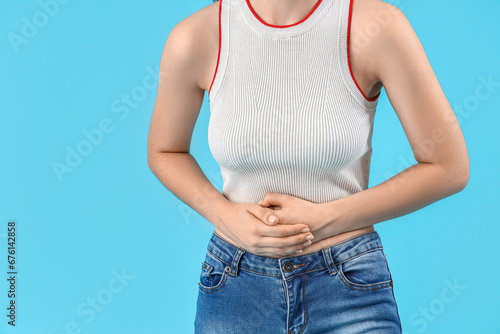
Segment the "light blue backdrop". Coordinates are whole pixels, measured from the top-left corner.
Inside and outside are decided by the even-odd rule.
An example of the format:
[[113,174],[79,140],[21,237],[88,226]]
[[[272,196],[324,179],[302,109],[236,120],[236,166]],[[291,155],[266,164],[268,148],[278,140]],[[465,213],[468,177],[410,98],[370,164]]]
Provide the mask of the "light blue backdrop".
[[[213,226],[163,187],[148,168],[146,161],[147,134],[156,93],[156,76],[162,50],[168,34],[177,22],[212,2],[208,0],[164,1],[60,1],[57,8],[52,0],[24,0],[14,2],[0,1],[0,92],[1,96],[0,133],[1,156],[0,179],[0,333],[32,334],[81,333],[192,333],[198,275]],[[500,91],[500,45],[498,18],[500,3],[494,0],[474,1],[402,0],[394,3],[406,14],[420,38],[442,86],[460,121],[470,154],[471,178],[466,190],[409,215],[375,225],[382,238],[395,283],[394,288],[405,333],[500,333],[499,311],[498,266],[500,221],[497,214],[499,195],[498,158],[498,135]],[[376,116],[374,134],[371,185],[380,183],[415,161],[400,124],[386,97],[382,94]],[[192,144],[192,152],[213,184],[221,190],[220,171],[207,146],[208,100],[206,96]],[[8,302],[7,223],[16,221],[16,327],[7,325]],[[488,98],[477,99],[476,90],[490,75],[495,83]]]

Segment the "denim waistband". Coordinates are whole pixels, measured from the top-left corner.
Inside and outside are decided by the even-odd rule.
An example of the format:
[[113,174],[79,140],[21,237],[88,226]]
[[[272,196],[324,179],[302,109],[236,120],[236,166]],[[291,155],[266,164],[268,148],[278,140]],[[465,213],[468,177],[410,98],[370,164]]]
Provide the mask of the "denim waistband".
[[237,247],[229,243],[216,233],[214,232],[208,244],[207,250],[209,255],[215,257],[226,264],[229,268],[232,275],[237,275],[240,269],[264,275],[279,276],[286,278],[318,270],[328,269],[331,275],[336,274],[337,270],[337,265],[361,253],[382,248],[381,240],[377,231],[370,231],[347,239],[330,247],[325,248],[312,253],[302,254],[280,258],[274,258],[261,256],[251,253],[240,247]]

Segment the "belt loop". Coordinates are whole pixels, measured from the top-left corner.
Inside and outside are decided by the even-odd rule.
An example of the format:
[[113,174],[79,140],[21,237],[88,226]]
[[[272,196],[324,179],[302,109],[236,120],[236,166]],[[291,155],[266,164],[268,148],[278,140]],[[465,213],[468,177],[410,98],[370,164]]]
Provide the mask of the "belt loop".
[[322,249],[324,259],[328,267],[330,275],[333,275],[337,273],[337,268],[332,257],[330,247]]
[[231,264],[231,269],[230,274],[234,275],[232,276],[236,276],[238,275],[239,263],[242,256],[242,255],[246,253],[246,252],[244,249],[240,248],[238,248],[233,258],[233,260]]

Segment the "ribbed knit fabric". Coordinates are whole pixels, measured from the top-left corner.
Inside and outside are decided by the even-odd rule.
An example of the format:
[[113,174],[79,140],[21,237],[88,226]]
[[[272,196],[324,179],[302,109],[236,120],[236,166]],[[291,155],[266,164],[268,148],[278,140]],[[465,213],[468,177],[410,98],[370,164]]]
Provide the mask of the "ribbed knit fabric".
[[229,200],[237,203],[258,202],[268,192],[284,193],[317,203],[336,200],[367,188],[372,150],[371,145],[374,115],[378,99],[368,100],[360,90],[351,74],[348,55],[348,34],[353,0],[321,0],[305,19],[284,27],[268,25],[258,17],[247,0],[220,0],[220,47],[217,67],[209,93],[210,109],[208,140],[211,153],[220,166],[223,183],[222,193]]

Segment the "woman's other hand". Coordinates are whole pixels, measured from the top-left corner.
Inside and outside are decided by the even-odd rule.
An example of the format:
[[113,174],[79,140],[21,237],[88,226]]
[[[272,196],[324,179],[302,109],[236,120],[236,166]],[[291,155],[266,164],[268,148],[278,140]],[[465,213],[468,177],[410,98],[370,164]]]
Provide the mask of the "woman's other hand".
[[[262,207],[275,210],[274,212],[278,217],[281,224],[292,224],[307,225],[310,229],[315,238],[313,242],[317,242],[329,236],[325,229],[325,227],[332,217],[326,217],[326,212],[322,209],[321,205],[316,203],[312,202],[290,195],[270,192],[266,194],[262,200],[257,203]],[[327,214],[331,216],[331,212]]]
[[[301,252],[303,248],[310,245],[314,237],[306,224],[297,224],[291,225],[281,224],[279,218],[273,210],[261,206],[255,203],[237,203],[229,202],[228,206],[225,207],[221,225],[219,227],[224,234],[247,251],[260,256],[275,257],[282,257],[296,254]],[[271,217],[275,218],[274,222]]]

